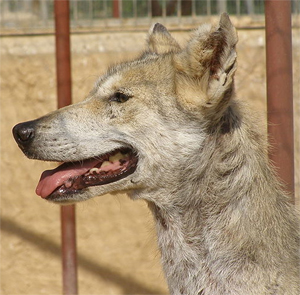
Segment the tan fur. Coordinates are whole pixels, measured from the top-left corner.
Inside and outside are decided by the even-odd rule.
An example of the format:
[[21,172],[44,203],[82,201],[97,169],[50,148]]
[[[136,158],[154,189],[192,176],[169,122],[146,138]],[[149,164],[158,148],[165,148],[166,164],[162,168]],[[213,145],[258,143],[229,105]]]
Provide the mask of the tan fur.
[[[82,201],[98,195],[125,190],[132,199],[143,199],[147,201],[155,219],[164,270],[171,295],[299,295],[299,224],[294,210],[268,163],[267,144],[252,112],[235,98],[234,83],[234,74],[236,70],[236,52],[237,34],[227,15],[223,13],[218,26],[204,25],[194,32],[186,47],[181,49],[178,44],[162,25],[156,25],[150,30],[147,50],[139,59],[112,67],[107,73],[99,79],[87,99],[81,103],[57,111],[31,122],[18,125],[14,130],[15,136],[25,154],[31,158],[70,162],[96,157],[124,146],[131,146],[138,155],[138,163],[136,171],[125,178],[108,184],[88,187],[79,192],[51,199],[58,203]],[[129,99],[121,103],[111,99],[117,93],[125,93]],[[31,133],[24,137],[30,126]]]
[[164,54],[166,53],[180,51],[180,47],[176,40],[172,38],[172,37],[164,26],[158,23],[157,22],[149,31],[148,42],[149,51],[154,52],[158,54]]

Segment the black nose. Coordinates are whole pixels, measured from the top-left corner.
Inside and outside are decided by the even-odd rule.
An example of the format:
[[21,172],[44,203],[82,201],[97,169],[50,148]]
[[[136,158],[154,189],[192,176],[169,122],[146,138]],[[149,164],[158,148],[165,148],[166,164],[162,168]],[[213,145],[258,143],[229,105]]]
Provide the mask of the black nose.
[[29,121],[27,122],[21,123],[16,125],[13,129],[13,135],[16,141],[20,147],[24,148],[30,144],[34,138],[35,134],[35,126],[34,121]]

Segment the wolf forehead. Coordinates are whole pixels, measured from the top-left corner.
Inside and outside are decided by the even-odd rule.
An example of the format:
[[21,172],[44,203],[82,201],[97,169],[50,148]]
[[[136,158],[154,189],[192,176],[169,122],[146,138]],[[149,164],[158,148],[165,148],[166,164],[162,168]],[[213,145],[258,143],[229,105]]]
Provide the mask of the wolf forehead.
[[103,76],[99,77],[95,84],[95,90],[99,91],[99,94],[109,95],[116,91],[129,91],[131,87],[140,87],[141,85],[153,87],[163,84],[166,84],[165,89],[170,88],[170,82],[174,77],[174,70],[172,64],[172,58],[171,54],[159,55],[155,53],[146,52],[136,60],[124,62],[111,67],[108,70]]

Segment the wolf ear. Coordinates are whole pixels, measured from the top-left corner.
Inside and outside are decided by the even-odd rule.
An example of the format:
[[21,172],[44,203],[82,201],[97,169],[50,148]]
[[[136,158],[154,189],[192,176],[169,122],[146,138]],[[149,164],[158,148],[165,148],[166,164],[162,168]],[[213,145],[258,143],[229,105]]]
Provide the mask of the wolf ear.
[[198,28],[189,42],[185,50],[175,56],[177,94],[183,106],[197,110],[205,108],[207,112],[209,108],[213,112],[224,110],[228,103],[234,89],[233,82],[234,74],[236,70],[236,59],[237,57],[235,47],[238,40],[236,31],[230,20],[228,15],[225,13],[221,15],[219,26],[215,27],[205,25]]
[[154,53],[161,54],[171,52],[178,52],[180,49],[180,47],[176,40],[173,38],[165,27],[159,23],[156,23],[149,31],[149,35],[147,41],[149,51]]

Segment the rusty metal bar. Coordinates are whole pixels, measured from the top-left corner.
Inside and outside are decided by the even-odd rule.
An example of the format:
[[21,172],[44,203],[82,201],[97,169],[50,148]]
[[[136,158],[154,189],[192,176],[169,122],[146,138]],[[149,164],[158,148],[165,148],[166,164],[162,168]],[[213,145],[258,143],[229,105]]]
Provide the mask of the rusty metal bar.
[[120,16],[120,1],[118,0],[113,0],[113,17],[115,18],[119,18]]
[[[56,57],[57,79],[57,100],[58,108],[71,104],[72,100],[71,81],[71,66],[70,49],[69,0],[54,0],[55,17]],[[63,295],[78,295],[77,270],[76,239],[75,207],[75,205],[61,206],[61,229],[62,251],[63,283]]]
[[[62,254],[63,276],[63,295],[78,295],[77,269],[77,264],[76,241],[76,225],[75,218],[76,220],[75,212],[75,205],[70,205],[66,206],[61,206],[61,223],[62,245]],[[61,0],[55,0],[58,1],[63,1]]]
[[285,186],[287,191],[292,195],[294,202],[294,142],[293,119],[293,83],[292,60],[292,46],[291,23],[291,0],[265,0],[266,42],[267,83],[268,130],[271,146],[269,153],[269,157],[277,169],[278,176],[282,181]]
[[55,33],[56,41],[56,57],[57,79],[57,96],[58,108],[63,107],[72,103],[71,82],[71,68],[70,49],[70,45],[69,12],[69,0],[55,0],[54,4],[55,6],[55,27],[56,35]]

